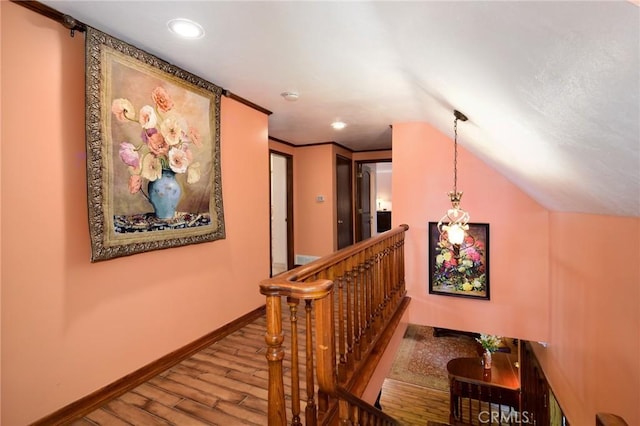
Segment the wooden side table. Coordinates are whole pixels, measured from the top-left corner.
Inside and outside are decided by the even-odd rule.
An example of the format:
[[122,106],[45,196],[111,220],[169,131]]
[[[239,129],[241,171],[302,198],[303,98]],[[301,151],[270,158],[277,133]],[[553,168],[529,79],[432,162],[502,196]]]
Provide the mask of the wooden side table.
[[[490,417],[495,410],[495,404],[499,413],[505,408],[520,411],[520,384],[518,371],[516,367],[517,357],[511,354],[495,352],[492,357],[492,369],[484,369],[481,358],[457,358],[450,361],[447,365],[450,384],[450,423],[455,424],[462,422],[478,421],[480,416]],[[462,402],[466,399],[469,403],[464,412]]]

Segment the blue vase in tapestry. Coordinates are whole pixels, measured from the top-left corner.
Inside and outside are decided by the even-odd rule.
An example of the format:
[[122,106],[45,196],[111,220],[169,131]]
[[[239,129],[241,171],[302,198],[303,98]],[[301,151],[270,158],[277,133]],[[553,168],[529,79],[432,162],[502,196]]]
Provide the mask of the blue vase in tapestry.
[[169,169],[163,169],[161,178],[154,181],[150,181],[148,185],[148,191],[149,199],[154,208],[155,216],[161,219],[172,219],[175,215],[177,206],[181,196],[182,191],[180,186],[175,177],[175,173]]

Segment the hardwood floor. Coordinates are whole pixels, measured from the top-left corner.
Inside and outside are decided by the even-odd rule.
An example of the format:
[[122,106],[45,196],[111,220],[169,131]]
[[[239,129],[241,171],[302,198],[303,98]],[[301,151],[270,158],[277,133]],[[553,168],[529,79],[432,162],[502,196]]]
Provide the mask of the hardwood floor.
[[[267,426],[267,367],[265,357],[264,332],[266,328],[265,317],[257,320],[199,352],[134,389],[110,401],[72,424],[76,426],[169,425],[187,426],[196,425],[219,425],[223,426],[244,425]],[[381,400],[383,411],[398,419],[406,426],[426,426],[428,421],[447,423],[449,406],[448,393],[424,388],[394,380],[388,379],[384,382]],[[290,389],[285,379],[285,393]]]
[[129,392],[111,401],[77,421],[72,425],[145,425],[220,425],[224,426],[239,425],[256,425],[263,426],[267,424],[267,367],[265,357],[264,333],[266,326],[264,316],[192,356]]
[[387,378],[383,383],[382,394],[380,401],[383,411],[403,423],[403,425],[410,426],[426,425],[428,421],[437,422],[447,424],[449,417],[449,393]]

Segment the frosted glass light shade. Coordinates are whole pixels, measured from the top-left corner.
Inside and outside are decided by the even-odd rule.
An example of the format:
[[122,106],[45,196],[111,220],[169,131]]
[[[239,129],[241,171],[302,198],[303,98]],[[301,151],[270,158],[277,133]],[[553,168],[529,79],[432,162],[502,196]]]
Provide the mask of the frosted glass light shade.
[[456,245],[460,245],[464,242],[465,232],[464,228],[458,224],[453,224],[453,225],[446,227],[448,241],[452,244]]

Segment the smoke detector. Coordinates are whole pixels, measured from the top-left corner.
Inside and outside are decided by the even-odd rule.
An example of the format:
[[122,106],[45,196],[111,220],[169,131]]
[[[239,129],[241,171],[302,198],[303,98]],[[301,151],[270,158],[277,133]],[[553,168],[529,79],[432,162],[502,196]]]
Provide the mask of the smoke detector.
[[285,100],[293,102],[298,100],[299,96],[298,92],[286,91],[280,94]]

